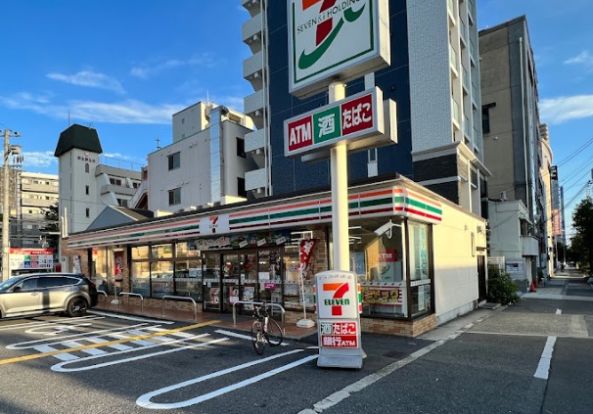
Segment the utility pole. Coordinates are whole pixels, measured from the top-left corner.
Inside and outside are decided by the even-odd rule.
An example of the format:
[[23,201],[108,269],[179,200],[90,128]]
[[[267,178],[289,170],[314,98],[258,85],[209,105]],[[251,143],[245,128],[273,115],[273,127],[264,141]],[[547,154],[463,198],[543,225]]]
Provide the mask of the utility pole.
[[10,156],[13,152],[13,149],[10,145],[10,138],[21,136],[18,132],[5,129],[3,134],[4,136],[3,178],[2,197],[3,212],[2,225],[2,281],[8,280],[10,277],[10,197],[10,173],[9,162]]

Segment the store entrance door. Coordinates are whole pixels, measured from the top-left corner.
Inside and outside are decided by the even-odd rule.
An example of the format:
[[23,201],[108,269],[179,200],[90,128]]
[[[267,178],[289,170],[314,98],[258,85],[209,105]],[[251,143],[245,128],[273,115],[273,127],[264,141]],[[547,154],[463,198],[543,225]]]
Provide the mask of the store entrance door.
[[240,255],[236,253],[223,253],[222,270],[222,312],[232,312],[232,304],[240,300],[241,261],[240,259]]
[[202,262],[203,288],[203,309],[206,311],[220,312],[221,308],[221,271],[221,254],[217,252],[207,252],[209,253],[204,253]]

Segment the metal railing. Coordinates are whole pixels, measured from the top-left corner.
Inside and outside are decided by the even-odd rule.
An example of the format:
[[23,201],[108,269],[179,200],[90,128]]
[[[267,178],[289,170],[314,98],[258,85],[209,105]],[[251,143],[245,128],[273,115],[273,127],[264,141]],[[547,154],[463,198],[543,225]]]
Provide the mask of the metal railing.
[[191,301],[193,305],[194,311],[194,320],[197,320],[197,303],[192,297],[186,296],[165,295],[161,297],[162,302],[161,303],[161,316],[164,316],[164,308],[165,300],[169,299],[170,300]]
[[[237,301],[232,304],[233,323],[236,327],[237,322],[236,319],[236,305],[238,304],[249,305],[260,306],[264,305],[264,302],[244,301]],[[283,327],[285,323],[285,314],[286,312],[282,305],[275,303],[265,303],[265,307],[278,308],[281,313],[281,318]]]
[[[128,298],[128,305],[129,303],[129,297],[134,296],[132,297],[137,297],[140,299],[141,303],[141,312],[143,312],[143,308],[144,298],[141,294],[130,292],[120,292],[118,296],[127,296]],[[118,301],[118,305],[119,307],[119,303]]]

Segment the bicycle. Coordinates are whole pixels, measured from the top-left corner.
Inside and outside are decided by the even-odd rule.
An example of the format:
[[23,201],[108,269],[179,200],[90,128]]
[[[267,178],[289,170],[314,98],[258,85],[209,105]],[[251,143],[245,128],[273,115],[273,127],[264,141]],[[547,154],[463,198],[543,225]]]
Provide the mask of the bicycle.
[[255,318],[251,328],[252,343],[255,351],[258,355],[263,355],[265,344],[266,342],[273,347],[281,345],[283,341],[284,337],[283,331],[277,321],[270,316],[266,308],[266,304],[265,303],[260,306],[255,306],[253,317]]

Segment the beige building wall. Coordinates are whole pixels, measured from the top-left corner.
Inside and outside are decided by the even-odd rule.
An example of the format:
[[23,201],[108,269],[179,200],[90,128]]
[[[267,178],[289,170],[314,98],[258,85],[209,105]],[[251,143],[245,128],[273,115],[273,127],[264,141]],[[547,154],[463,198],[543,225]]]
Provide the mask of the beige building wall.
[[510,65],[500,64],[509,61],[509,49],[507,41],[508,31],[506,28],[480,37],[481,57],[481,70],[482,102],[484,106],[495,104],[489,111],[489,118],[490,132],[484,131],[485,164],[497,172],[488,179],[488,197],[494,199],[500,199],[502,192],[506,192],[508,200],[515,200],[514,185],[513,137],[511,103],[511,88]]
[[443,223],[433,226],[434,277],[435,299],[435,310],[439,325],[440,324],[472,310],[476,307],[479,296],[478,285],[478,255],[486,256],[486,221],[479,217],[465,212],[447,203],[443,203]]
[[540,135],[540,143],[542,158],[541,167],[539,173],[544,186],[544,219],[547,254],[544,253],[547,260],[547,275],[554,275],[554,245],[553,228],[552,205],[552,192],[551,171],[553,160],[553,155],[549,140],[548,127],[542,124]]

